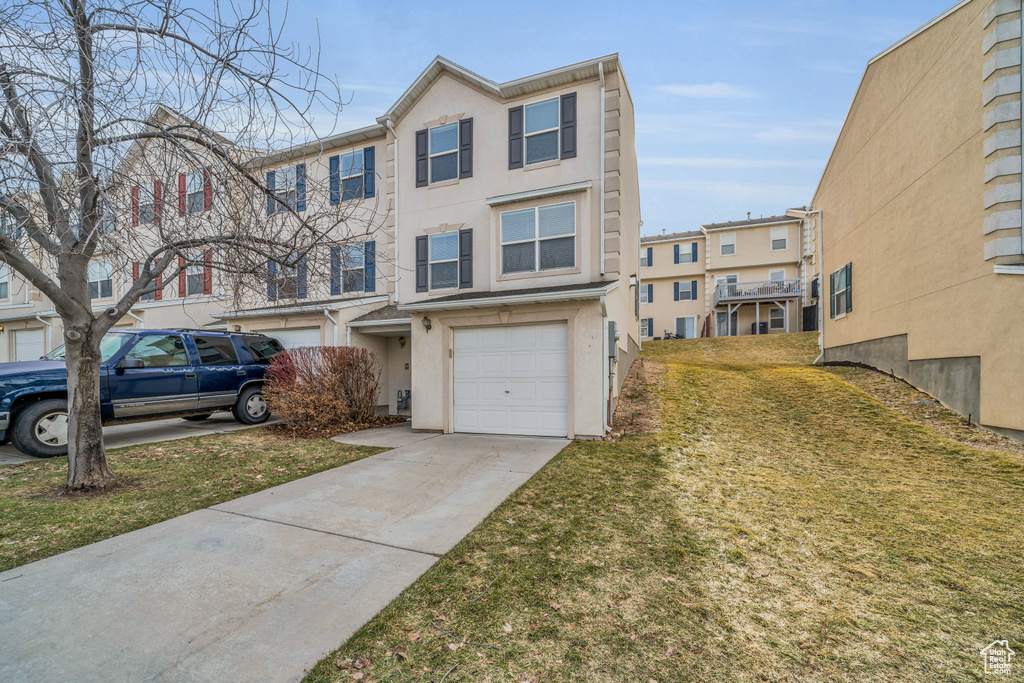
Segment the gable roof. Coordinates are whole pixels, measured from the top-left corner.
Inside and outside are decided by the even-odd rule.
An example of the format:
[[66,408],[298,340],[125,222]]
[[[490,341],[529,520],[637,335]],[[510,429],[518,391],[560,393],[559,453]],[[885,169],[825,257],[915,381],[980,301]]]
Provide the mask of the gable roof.
[[439,55],[435,57],[427,67],[378,121],[381,125],[390,118],[393,122],[402,118],[440,75],[446,73],[496,98],[508,99],[580,81],[599,77],[599,65],[603,65],[606,74],[621,69],[617,52],[603,56],[499,84],[483,77]]
[[640,238],[642,243],[672,241],[704,238],[705,234],[699,230],[689,231],[665,234],[645,236]]
[[800,222],[801,219],[785,215],[772,216],[746,220],[706,224],[701,226],[703,230],[714,230],[730,228],[737,228],[768,225],[772,224],[793,223]]

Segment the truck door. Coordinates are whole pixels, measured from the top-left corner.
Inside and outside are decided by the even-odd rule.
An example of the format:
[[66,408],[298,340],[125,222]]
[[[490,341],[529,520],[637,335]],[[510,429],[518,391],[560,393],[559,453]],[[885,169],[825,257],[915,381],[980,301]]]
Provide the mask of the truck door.
[[143,335],[122,359],[137,359],[143,362],[144,368],[112,368],[108,370],[108,382],[113,413],[116,419],[194,411],[198,403],[198,381],[197,374],[188,357],[182,335]]
[[247,369],[240,364],[237,352],[229,336],[195,334],[192,338],[200,359],[200,364],[197,369],[199,384],[199,410],[225,409],[234,405],[240,385],[247,380]]

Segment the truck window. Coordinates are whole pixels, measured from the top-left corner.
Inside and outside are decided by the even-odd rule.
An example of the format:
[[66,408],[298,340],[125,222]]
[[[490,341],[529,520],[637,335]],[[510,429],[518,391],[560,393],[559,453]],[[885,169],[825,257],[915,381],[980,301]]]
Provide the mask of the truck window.
[[181,367],[190,365],[185,349],[182,338],[175,335],[151,335],[142,337],[124,357],[142,360],[146,367]]
[[202,366],[234,365],[238,364],[237,354],[230,338],[225,336],[194,336],[193,339],[197,348]]
[[282,352],[283,348],[278,341],[272,338],[259,336],[244,336],[243,338],[256,364],[265,365],[269,365],[276,354]]

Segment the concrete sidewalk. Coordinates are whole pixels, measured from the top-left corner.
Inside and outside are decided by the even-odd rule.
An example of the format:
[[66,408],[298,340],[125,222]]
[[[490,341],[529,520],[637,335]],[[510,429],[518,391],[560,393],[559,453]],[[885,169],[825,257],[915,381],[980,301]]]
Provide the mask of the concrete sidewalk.
[[404,426],[351,434],[345,440],[363,444],[406,444],[375,456],[0,574],[0,681],[295,681],[414,581],[567,444],[566,440],[458,435],[418,434]]

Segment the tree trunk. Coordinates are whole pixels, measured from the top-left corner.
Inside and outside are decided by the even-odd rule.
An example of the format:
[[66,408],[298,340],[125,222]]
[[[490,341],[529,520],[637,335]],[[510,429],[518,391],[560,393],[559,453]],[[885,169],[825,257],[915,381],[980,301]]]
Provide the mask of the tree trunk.
[[72,491],[101,490],[114,486],[116,479],[107,462],[103,440],[100,401],[100,375],[101,359],[99,345],[102,335],[95,334],[89,325],[71,325],[65,331],[69,418],[68,427],[68,455],[69,459],[67,489]]

